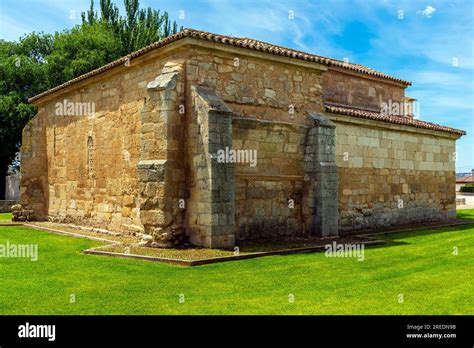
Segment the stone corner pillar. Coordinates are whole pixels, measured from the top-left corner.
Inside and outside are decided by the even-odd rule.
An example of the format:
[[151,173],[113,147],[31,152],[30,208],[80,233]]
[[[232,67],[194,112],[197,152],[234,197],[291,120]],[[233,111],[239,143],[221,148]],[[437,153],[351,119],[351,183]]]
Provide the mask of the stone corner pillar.
[[46,220],[48,212],[49,193],[48,188],[48,164],[46,144],[46,130],[44,112],[41,108],[31,121],[29,121],[22,131],[22,144],[20,150],[21,165],[20,168],[20,205],[16,205],[13,211],[13,221],[21,221]]
[[141,125],[140,158],[137,168],[139,191],[140,220],[144,227],[144,236],[140,245],[156,247],[173,247],[183,242],[185,237],[184,216],[184,209],[180,208],[179,201],[185,199],[185,178],[183,161],[184,117],[179,113],[180,105],[184,105],[184,95],[183,91],[184,81],[183,64],[174,62],[168,62],[157,77],[147,85],[148,98],[141,112]]
[[338,178],[337,167],[335,161],[335,149],[336,147],[335,136],[336,125],[323,114],[314,112],[309,112],[309,117],[312,123],[307,135],[305,147],[304,162],[304,175],[303,212],[305,231],[306,235],[316,235],[321,237],[338,236],[338,224],[339,220],[338,203]]
[[216,95],[213,89],[205,86],[191,86],[191,93],[194,117],[192,122],[196,122],[198,134],[197,139],[197,148],[192,160],[197,188],[194,199],[197,204],[197,211],[190,235],[191,243],[211,248],[222,248],[226,249],[233,248],[235,243],[235,183],[234,164],[220,160],[219,154],[232,147],[232,112],[222,99]]

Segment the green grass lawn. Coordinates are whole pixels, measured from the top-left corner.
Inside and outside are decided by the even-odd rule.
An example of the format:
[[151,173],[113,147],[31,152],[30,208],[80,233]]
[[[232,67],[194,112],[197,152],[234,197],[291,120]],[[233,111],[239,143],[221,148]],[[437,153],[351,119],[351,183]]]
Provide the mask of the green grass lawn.
[[11,220],[12,216],[12,213],[0,213],[0,220]]
[[[80,251],[101,244],[90,240],[57,235],[20,226],[0,226],[0,244],[11,243],[24,244],[37,243],[39,247],[39,258],[36,262],[18,258],[0,258],[0,314],[474,314],[474,225],[386,235],[387,245],[365,249],[365,260],[361,262],[353,258],[328,258],[322,253],[302,254],[268,257],[187,268],[146,261],[85,255]],[[463,218],[474,218],[474,210],[463,210]],[[75,295],[75,303],[70,302],[71,293]],[[294,296],[294,303],[289,302],[290,293]],[[180,295],[184,295],[184,303],[179,303]],[[456,246],[459,255],[452,255]],[[403,293],[403,303],[397,302]]]
[[457,217],[463,219],[474,219],[474,209],[459,209],[461,210],[457,210]]

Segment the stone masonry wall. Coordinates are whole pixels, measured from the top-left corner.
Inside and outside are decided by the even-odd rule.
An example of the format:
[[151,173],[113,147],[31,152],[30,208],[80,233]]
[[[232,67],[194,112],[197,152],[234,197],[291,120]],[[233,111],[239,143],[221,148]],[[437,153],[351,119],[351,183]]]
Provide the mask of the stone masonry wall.
[[185,184],[184,161],[185,113],[180,111],[180,106],[184,104],[184,69],[183,60],[168,61],[155,79],[147,84],[149,97],[141,113],[141,142],[140,160],[137,167],[139,182],[139,201],[140,219],[146,234],[142,241],[143,246],[172,247],[184,242],[185,229],[184,219],[185,211]]
[[[147,84],[159,75],[167,61],[176,59],[177,53],[171,56],[151,58],[117,68],[115,73],[110,73],[91,79],[88,83],[45,101],[39,108],[39,112],[25,129],[21,151],[22,161],[22,187],[21,204],[35,209],[37,214],[55,221],[94,226],[124,232],[144,232],[140,216],[138,165],[142,143],[141,113],[148,97]],[[96,112],[92,115],[56,115],[56,103],[64,103],[64,101],[75,103],[93,103]]]
[[371,110],[379,111],[381,107],[381,103],[388,103],[390,99],[393,102],[404,102],[404,87],[392,83],[382,82],[347,74],[330,68],[323,76],[323,93],[325,101],[335,103],[353,106]]
[[303,234],[302,205],[303,162],[305,137],[308,131],[308,127],[282,123],[277,123],[241,117],[235,117],[233,121],[233,150],[256,151],[257,156],[255,166],[249,163],[236,163],[236,195],[236,239],[240,240],[244,239],[267,238]]
[[420,131],[410,132],[387,128],[373,128],[373,124],[360,125],[337,122],[336,132],[337,146],[337,163],[339,175],[339,195],[340,229],[344,231],[418,222],[445,220],[455,218],[455,163],[454,159],[455,145],[454,139],[424,134]]
[[235,116],[240,116],[254,118],[276,122],[284,122],[303,125],[310,124],[307,115],[308,110],[319,112],[323,112],[322,87],[322,75],[326,68],[313,63],[312,67],[291,65],[284,61],[275,61],[265,60],[258,56],[246,56],[239,54],[192,47],[187,51],[188,57],[186,71],[189,85],[198,85],[204,83],[214,89],[215,91],[232,110]]
[[303,203],[303,214],[306,234],[313,236],[317,235],[322,237],[337,236],[339,227],[338,196],[338,178],[337,167],[335,162],[336,154],[335,124],[328,119],[325,115],[319,113],[312,112],[308,113],[313,123],[307,135],[305,143],[304,170]]
[[48,171],[46,149],[46,134],[45,109],[40,109],[36,117],[27,124],[23,130],[21,156],[20,202],[26,214],[34,219],[43,220],[47,218],[49,192],[48,187]]
[[218,95],[214,93],[213,89],[206,86],[190,86],[189,95],[192,102],[188,135],[186,140],[188,165],[188,188],[189,192],[187,208],[188,231],[191,242],[197,245],[214,248],[233,248],[235,241],[235,188],[234,163],[219,161],[217,157],[219,150],[232,147],[232,112]]
[[[235,164],[235,239],[270,238],[286,235],[302,235],[304,231],[301,202],[302,198],[304,143],[307,126],[312,123],[308,118],[308,110],[322,112],[322,75],[326,68],[315,64],[307,66],[297,66],[288,64],[284,61],[269,61],[258,55],[249,56],[203,48],[191,47],[188,51],[186,72],[189,86],[203,84],[214,90],[232,111],[234,117],[232,125],[232,150],[257,150],[257,163],[255,167],[240,163]],[[188,134],[188,153],[194,151],[192,134]],[[191,174],[189,186],[193,191],[196,184]],[[191,133],[195,132],[194,128],[191,121]]]

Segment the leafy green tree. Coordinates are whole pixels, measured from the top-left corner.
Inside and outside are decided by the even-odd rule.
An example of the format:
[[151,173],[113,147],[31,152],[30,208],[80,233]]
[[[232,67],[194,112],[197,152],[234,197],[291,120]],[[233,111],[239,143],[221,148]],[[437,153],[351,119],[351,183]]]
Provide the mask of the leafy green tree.
[[24,100],[50,87],[47,81],[47,70],[44,62],[46,56],[52,52],[52,36],[33,32],[33,33],[21,38],[19,43],[9,42],[0,40],[0,95],[4,95],[11,91],[16,91]]
[[106,25],[102,23],[78,26],[52,35],[34,32],[21,38],[18,43],[0,40],[0,199],[4,199],[5,187],[5,177],[8,167],[13,161],[21,143],[22,130],[26,124],[36,113],[36,108],[27,102],[28,98],[107,63],[120,57],[120,42]]
[[41,92],[49,87],[44,61],[46,55],[50,54],[52,47],[52,38],[48,35],[33,33],[20,39],[19,43],[0,40],[0,199],[4,199],[5,187],[5,178],[8,167],[13,161],[19,148],[23,128],[36,112],[35,107],[27,103],[28,98]]
[[5,177],[8,167],[14,159],[21,143],[22,130],[26,124],[36,113],[36,108],[27,102],[28,98],[108,63],[118,58],[177,32],[178,30],[176,22],[171,22],[167,13],[150,8],[140,9],[138,0],[124,0],[125,15],[121,16],[117,7],[109,0],[99,0],[100,16],[94,8],[94,4],[92,0],[89,10],[82,14],[82,24],[71,29],[64,30],[53,35],[34,32],[23,37],[17,42],[11,42],[0,39],[0,199],[4,199],[5,187]]
[[25,103],[20,95],[16,92],[10,92],[5,95],[0,95],[0,144],[2,144],[0,151],[0,168],[2,168],[2,174],[0,184],[0,194],[2,194],[2,199],[5,192],[5,177],[8,167],[13,161],[18,150],[21,139],[21,133],[22,129],[26,124],[34,115],[36,111],[32,105]]
[[58,85],[110,62],[121,56],[121,44],[117,37],[114,36],[112,31],[106,24],[99,22],[95,22],[92,24],[86,24],[55,34],[53,39],[54,43],[52,52],[46,56],[46,69],[48,77],[48,84],[52,87]]
[[[120,16],[118,7],[109,0],[100,0],[100,17],[94,7],[94,2],[91,0],[91,4],[89,9],[86,13],[82,13],[82,20],[83,24],[93,24],[99,22],[106,23],[120,40],[122,49],[121,54],[123,56],[178,32],[178,26],[174,20],[172,23],[167,12],[161,12],[150,7],[144,9],[140,9],[139,0],[124,0],[125,12],[125,16]],[[183,30],[182,26],[179,30]]]

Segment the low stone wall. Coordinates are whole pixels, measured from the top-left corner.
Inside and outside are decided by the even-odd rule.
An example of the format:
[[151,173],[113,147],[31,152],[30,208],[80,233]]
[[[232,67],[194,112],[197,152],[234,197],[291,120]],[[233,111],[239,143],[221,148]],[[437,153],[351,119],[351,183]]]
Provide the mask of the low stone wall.
[[0,213],[12,212],[12,206],[18,204],[19,202],[20,201],[10,200],[0,200]]

